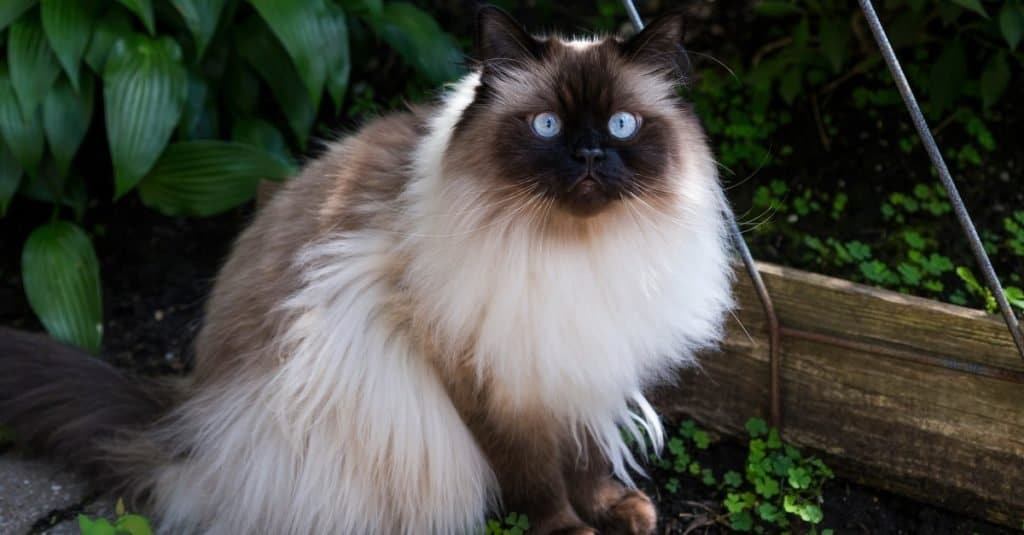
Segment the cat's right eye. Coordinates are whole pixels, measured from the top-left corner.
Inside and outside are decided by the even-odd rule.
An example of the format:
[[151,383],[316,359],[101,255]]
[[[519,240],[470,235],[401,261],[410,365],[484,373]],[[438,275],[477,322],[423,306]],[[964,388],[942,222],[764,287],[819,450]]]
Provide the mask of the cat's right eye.
[[550,138],[555,136],[561,131],[561,122],[559,118],[556,114],[549,112],[544,112],[534,116],[532,120],[532,127],[534,131],[539,137],[546,138]]

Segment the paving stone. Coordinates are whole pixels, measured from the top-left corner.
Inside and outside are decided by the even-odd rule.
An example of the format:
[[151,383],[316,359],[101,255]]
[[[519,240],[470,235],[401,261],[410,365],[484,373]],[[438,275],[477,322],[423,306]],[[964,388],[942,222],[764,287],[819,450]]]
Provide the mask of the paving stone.
[[81,502],[85,497],[88,490],[86,483],[59,465],[44,461],[28,459],[9,454],[0,456],[0,534],[9,535],[24,535],[34,523],[52,511],[67,508]]

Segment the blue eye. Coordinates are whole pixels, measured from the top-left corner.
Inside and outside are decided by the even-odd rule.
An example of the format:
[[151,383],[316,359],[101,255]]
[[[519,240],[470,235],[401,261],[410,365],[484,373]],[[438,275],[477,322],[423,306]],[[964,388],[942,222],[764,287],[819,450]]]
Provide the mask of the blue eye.
[[639,128],[640,120],[636,115],[628,112],[621,111],[614,114],[610,119],[608,125],[608,129],[612,136],[618,139],[627,139],[633,136]]
[[550,138],[556,136],[561,130],[561,122],[559,118],[556,114],[549,112],[545,112],[535,115],[532,121],[532,127],[534,131],[539,137],[546,138]]

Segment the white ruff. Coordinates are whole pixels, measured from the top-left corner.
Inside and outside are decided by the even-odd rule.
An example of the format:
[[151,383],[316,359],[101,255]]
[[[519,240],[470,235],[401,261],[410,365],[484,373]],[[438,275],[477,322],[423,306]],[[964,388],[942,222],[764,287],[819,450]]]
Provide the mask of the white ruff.
[[420,314],[437,319],[438,333],[448,341],[471,342],[477,372],[493,379],[491,394],[512,418],[517,412],[541,410],[559,419],[572,433],[591,432],[621,479],[630,481],[627,465],[634,464],[619,428],[636,432],[638,423],[659,447],[662,435],[661,423],[641,394],[644,387],[678,365],[692,362],[694,351],[712,344],[719,334],[722,316],[729,305],[729,273],[720,212],[722,199],[711,158],[699,142],[681,172],[679,213],[610,226],[607,234],[585,244],[551,243],[515,225],[479,226],[473,204],[440,173],[452,128],[472,98],[478,78],[472,74],[456,85],[416,153],[414,178],[405,197],[411,204],[398,229],[343,232],[307,248],[295,262],[306,284],[277,311],[289,319],[280,344],[282,363],[273,374],[241,370],[231,387],[205,393],[179,410],[191,448],[187,458],[156,473],[155,500],[167,533],[184,533],[197,524],[201,533],[349,534],[474,533],[498,491],[494,475],[446,394],[437,373],[386,311],[395,290],[384,274],[399,252],[412,259],[407,278]]
[[720,335],[723,315],[731,305],[729,268],[722,211],[724,201],[713,161],[702,140],[692,140],[676,184],[680,199],[677,213],[669,215],[641,209],[588,242],[555,241],[510,220],[485,222],[471,188],[449,187],[452,177],[443,176],[444,150],[462,110],[471,102],[479,77],[471,74],[457,85],[417,153],[417,176],[409,191],[415,236],[405,242],[414,259],[407,281],[417,294],[416,302],[428,307],[425,316],[438,319],[442,339],[473,340],[478,375],[492,378],[490,393],[512,413],[539,409],[556,415],[573,432],[590,431],[622,480],[632,482],[625,466],[637,468],[619,429],[624,427],[636,435],[638,422],[659,449],[663,435],[661,422],[642,395],[644,387],[694,359],[694,352],[713,345]]

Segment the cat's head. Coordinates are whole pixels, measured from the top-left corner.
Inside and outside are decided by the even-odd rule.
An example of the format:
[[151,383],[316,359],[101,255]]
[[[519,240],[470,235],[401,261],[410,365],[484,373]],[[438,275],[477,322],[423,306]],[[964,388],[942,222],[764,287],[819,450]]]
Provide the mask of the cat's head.
[[512,211],[525,204],[576,219],[589,219],[631,202],[638,210],[678,204],[686,159],[709,155],[699,124],[677,93],[687,66],[682,44],[684,22],[681,13],[669,13],[651,22],[643,31],[628,39],[609,37],[582,40],[532,36],[507,14],[496,8],[482,8],[478,15],[475,59],[478,63],[479,81],[472,99],[456,123],[446,159],[456,170],[488,182],[485,187],[499,193],[495,199],[520,199],[508,202]]

